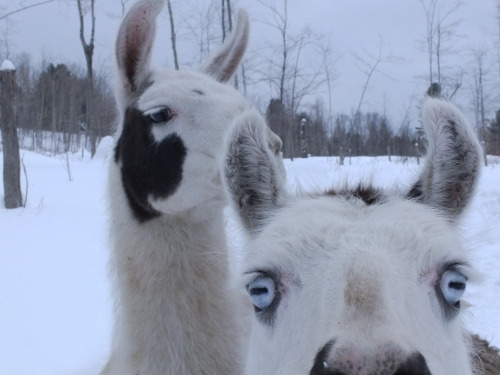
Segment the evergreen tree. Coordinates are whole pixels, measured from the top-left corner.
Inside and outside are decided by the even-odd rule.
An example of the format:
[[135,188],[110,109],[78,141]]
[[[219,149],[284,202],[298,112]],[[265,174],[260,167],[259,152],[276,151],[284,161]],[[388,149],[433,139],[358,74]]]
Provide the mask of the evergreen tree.
[[489,145],[488,149],[489,153],[492,153],[496,155],[500,155],[500,110],[497,109],[495,119],[493,119],[488,127],[487,126],[488,131],[487,135],[489,140]]

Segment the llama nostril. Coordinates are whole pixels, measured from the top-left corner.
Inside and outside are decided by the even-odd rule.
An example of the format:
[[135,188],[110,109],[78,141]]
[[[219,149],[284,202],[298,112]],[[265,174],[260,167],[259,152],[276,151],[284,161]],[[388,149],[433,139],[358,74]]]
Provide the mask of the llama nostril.
[[309,375],[360,375],[377,374],[400,375],[431,375],[425,359],[420,352],[415,352],[409,355],[405,355],[403,351],[396,346],[392,345],[382,346],[382,350],[370,355],[363,355],[360,350],[352,347],[346,348],[339,348],[333,349],[336,341],[332,340],[319,350],[314,361],[314,363]]
[[420,352],[415,352],[406,359],[406,361],[401,364],[397,370],[394,375],[432,375],[426,363],[426,360]]
[[334,344],[335,344],[335,340],[331,340],[320,349],[317,354],[312,368],[309,375],[331,375],[332,373],[328,365],[328,357]]

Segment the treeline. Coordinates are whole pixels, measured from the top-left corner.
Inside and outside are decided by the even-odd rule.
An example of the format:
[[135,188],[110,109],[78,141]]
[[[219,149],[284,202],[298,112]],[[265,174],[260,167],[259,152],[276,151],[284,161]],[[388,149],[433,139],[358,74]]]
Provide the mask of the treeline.
[[[89,99],[86,94],[87,82],[85,75],[79,67],[48,63],[39,73],[33,69],[27,56],[16,59],[16,120],[21,147],[33,150],[53,153],[74,152],[83,148],[91,150],[92,144],[105,136],[113,133],[116,113],[113,93],[107,80],[102,76],[97,76],[92,95]],[[351,156],[368,155],[372,156],[389,154],[412,156],[416,155],[415,145],[418,141],[418,134],[409,125],[395,132],[389,119],[376,112],[365,113],[359,112],[354,116],[339,114],[333,119],[327,119],[321,101],[317,101],[310,109],[291,116],[288,109],[277,99],[271,99],[266,111],[266,117],[270,127],[283,141],[284,156],[288,158],[298,157],[338,155]]]
[[[270,39],[263,41],[254,51],[248,51],[243,66],[238,71],[233,84],[265,114],[271,129],[283,139],[283,153],[286,158],[314,156],[368,156],[387,155],[418,156],[424,152],[425,141],[419,131],[417,116],[412,114],[409,105],[404,119],[393,119],[381,112],[364,110],[365,94],[372,83],[372,75],[380,73],[381,65],[390,64],[391,56],[385,56],[380,48],[378,56],[364,58],[356,55],[354,61],[365,80],[355,109],[350,113],[341,113],[335,108],[333,99],[338,59],[327,36],[310,28],[298,31],[291,30],[288,15],[288,0],[280,0],[270,3],[262,1],[255,2],[262,13],[260,26],[267,25]],[[115,104],[107,71],[93,71],[88,45],[86,50],[87,72],[80,67],[63,64],[43,63],[41,69],[33,69],[29,55],[23,54],[12,59],[16,66],[16,120],[22,147],[53,152],[64,152],[87,149],[93,154],[100,137],[112,134],[115,120]],[[428,27],[423,27],[429,61],[429,76],[425,79],[430,90],[410,100],[414,104],[426,95],[439,96],[461,103],[465,110],[472,111],[473,123],[488,154],[500,155],[500,111],[498,87],[500,60],[496,59],[499,43],[494,44],[493,55],[487,47],[461,53],[459,58],[443,46],[456,41],[451,37],[458,26],[457,22],[447,23],[439,14],[448,14],[454,19],[458,8],[443,0],[421,0]],[[185,0],[168,7],[171,30],[172,52],[175,62],[170,68],[194,68],[209,55],[212,49],[220,44],[231,30],[233,19],[231,1]],[[133,2],[122,1],[121,12]],[[0,48],[0,57],[10,56]],[[197,10],[197,17],[193,17],[193,9]]]
[[[16,59],[16,116],[20,146],[26,149],[54,153],[75,152],[82,149],[95,150],[95,146],[102,137],[113,134],[116,117],[115,101],[107,77],[101,74],[96,76],[93,92],[90,98],[86,95],[87,83],[86,78],[80,67],[48,63],[39,73],[33,69],[27,56]],[[423,154],[425,150],[420,130],[408,121],[398,126],[394,125],[388,117],[377,112],[358,112],[350,114],[340,113],[333,117],[328,116],[320,99],[306,109],[292,115],[290,109],[278,99],[271,99],[265,110],[265,115],[270,128],[283,139],[283,153],[286,158],[317,156],[366,156],[394,155],[414,157]],[[487,127],[477,130],[488,154],[500,155],[500,110],[498,110],[494,119],[489,121]]]
[[20,145],[30,150],[54,153],[71,152],[84,148],[88,150],[95,150],[95,146],[102,137],[112,133],[116,112],[113,94],[105,77],[96,77],[91,95],[87,95],[88,81],[79,67],[48,63],[39,71],[35,71],[31,66],[29,57],[25,55],[16,60],[15,113]]
[[403,125],[396,131],[387,117],[376,112],[358,112],[353,115],[339,114],[334,118],[328,121],[324,113],[321,102],[317,102],[309,111],[304,111],[294,116],[289,116],[286,109],[278,99],[271,99],[266,112],[266,117],[269,125],[274,132],[280,136],[283,141],[283,153],[286,158],[317,156],[371,156],[389,155],[412,156],[419,156],[423,150],[420,132],[411,127],[409,123]]

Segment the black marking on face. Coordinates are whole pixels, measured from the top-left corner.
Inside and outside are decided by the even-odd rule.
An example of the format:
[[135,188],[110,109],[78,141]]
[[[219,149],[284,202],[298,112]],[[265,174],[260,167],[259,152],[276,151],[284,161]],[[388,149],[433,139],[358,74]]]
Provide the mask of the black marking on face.
[[155,199],[165,199],[172,195],[178,188],[182,179],[183,165],[187,151],[178,134],[172,133],[159,142],[155,140],[151,132],[153,125],[152,121],[139,110],[131,106],[127,109],[124,117],[123,130],[115,149],[115,162],[121,162],[121,171],[122,183],[131,209],[136,219],[140,222],[144,222],[159,216],[160,212],[154,209],[148,201],[149,196]]
[[202,91],[198,89],[194,89],[193,92],[199,95],[203,95],[202,96],[206,94]]
[[362,200],[365,204],[369,206],[378,204],[383,203],[384,199],[383,193],[379,190],[373,187],[369,186],[364,186],[360,185],[352,190],[346,190],[340,191],[330,190],[325,193],[326,196],[335,196],[347,198],[354,198]]

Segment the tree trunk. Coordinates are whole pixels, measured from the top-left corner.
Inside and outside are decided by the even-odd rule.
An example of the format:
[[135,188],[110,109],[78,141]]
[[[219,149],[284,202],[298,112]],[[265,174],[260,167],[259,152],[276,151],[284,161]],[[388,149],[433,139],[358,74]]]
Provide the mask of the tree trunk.
[[221,7],[221,17],[222,35],[222,42],[224,42],[226,37],[226,31],[225,12],[225,1],[227,0],[222,0]]
[[85,29],[84,16],[81,3],[81,0],[77,0],[77,4],[79,13],[80,27],[80,39],[83,49],[86,61],[87,69],[87,79],[86,102],[86,110],[85,119],[87,127],[87,131],[90,135],[91,149],[91,156],[95,156],[97,139],[98,136],[93,119],[94,113],[93,114],[94,108],[93,104],[94,96],[93,61],[96,17],[95,16],[95,7],[94,9],[95,0],[90,0],[91,10],[91,27],[90,40],[88,43],[85,38]]
[[174,64],[176,70],[179,70],[179,66],[177,52],[176,41],[176,37],[174,21],[173,13],[170,0],[167,1],[168,8],[169,18],[171,30],[171,40],[172,48],[173,52]]
[[20,185],[20,165],[19,146],[17,134],[14,105],[15,101],[15,70],[0,70],[0,114],[1,130],[3,149],[3,171],[4,197],[5,207],[9,209],[14,208],[22,207],[22,197]]

